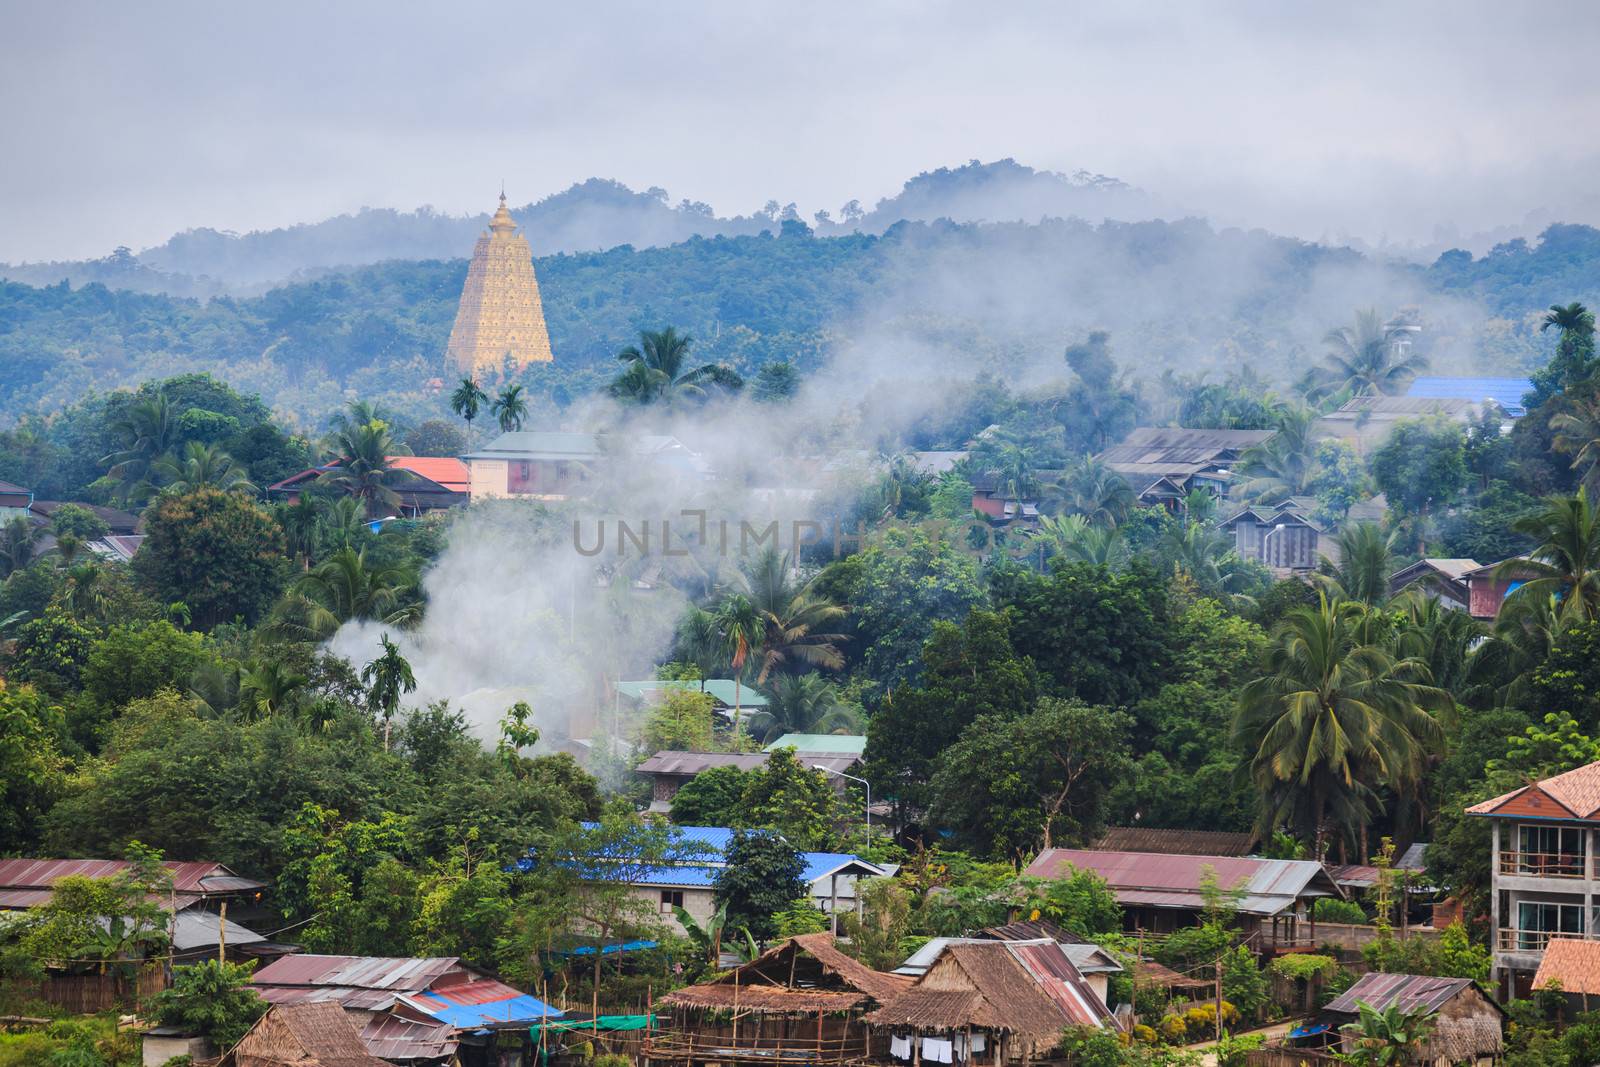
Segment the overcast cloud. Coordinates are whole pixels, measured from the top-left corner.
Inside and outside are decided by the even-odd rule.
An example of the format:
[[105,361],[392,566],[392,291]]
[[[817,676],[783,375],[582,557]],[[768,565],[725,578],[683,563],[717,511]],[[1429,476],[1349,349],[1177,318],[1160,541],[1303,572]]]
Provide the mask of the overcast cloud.
[[921,169],[1010,156],[1039,168],[1110,173],[1198,214],[1310,237],[1416,240],[1555,219],[1600,222],[1599,6],[1592,3],[1253,4],[871,3],[403,3],[114,3],[0,1],[0,261],[95,257],[122,243],[140,249],[190,226],[249,231],[315,220],[368,205],[477,212],[490,207],[503,177],[512,200],[523,204],[595,175],[711,203],[721,214],[748,213],[772,197],[811,212],[857,198],[869,204]]

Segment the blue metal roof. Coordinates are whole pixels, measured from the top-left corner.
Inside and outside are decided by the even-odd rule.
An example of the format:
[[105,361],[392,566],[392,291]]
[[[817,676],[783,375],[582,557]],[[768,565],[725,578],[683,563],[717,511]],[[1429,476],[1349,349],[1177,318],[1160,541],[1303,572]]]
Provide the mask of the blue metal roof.
[[504,1000],[477,1004],[455,1004],[434,993],[423,992],[415,995],[415,1000],[423,1004],[428,1012],[440,1021],[459,1028],[476,1028],[496,1024],[531,1021],[549,1017],[559,1017],[564,1013],[527,994]]
[[1447,399],[1458,398],[1476,401],[1493,400],[1512,417],[1521,417],[1525,412],[1522,398],[1534,388],[1529,378],[1493,377],[1459,377],[1425,376],[1414,379],[1408,391],[1407,396],[1434,399]]
[[819,852],[801,853],[802,860],[806,863],[806,869],[801,877],[808,883],[813,882],[848,864],[858,863],[876,870],[880,870],[877,866],[850,854]]
[[676,888],[711,888],[721,867],[685,865],[673,865],[645,869],[631,872],[634,884],[648,887],[657,886]]

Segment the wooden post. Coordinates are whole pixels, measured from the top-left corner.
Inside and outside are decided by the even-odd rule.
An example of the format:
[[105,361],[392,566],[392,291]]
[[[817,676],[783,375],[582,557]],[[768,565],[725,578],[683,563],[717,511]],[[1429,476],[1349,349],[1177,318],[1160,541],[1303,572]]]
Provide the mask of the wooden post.
[[741,968],[735,968],[735,987],[732,1017],[732,1044],[736,1050],[738,1041],[739,1008]]
[[817,1015],[817,1047],[819,1060],[821,1057],[823,1042],[823,1035],[824,1013],[822,1009],[819,1009]]
[[1215,1004],[1216,1018],[1216,1039],[1220,1044],[1222,1033],[1222,985],[1223,965],[1220,956],[1215,965],[1216,969]]
[[224,898],[220,903],[219,926],[218,957],[219,965],[225,962],[226,942],[226,922],[227,902]]

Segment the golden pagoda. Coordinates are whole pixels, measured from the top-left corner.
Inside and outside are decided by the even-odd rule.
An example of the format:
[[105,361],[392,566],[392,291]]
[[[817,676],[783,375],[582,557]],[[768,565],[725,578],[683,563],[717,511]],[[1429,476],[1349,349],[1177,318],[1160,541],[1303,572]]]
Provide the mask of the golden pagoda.
[[447,349],[447,357],[463,375],[500,371],[508,359],[518,368],[532,362],[550,362],[553,355],[543,314],[541,298],[527,238],[517,233],[502,191],[498,208],[490,222],[488,230],[476,242]]

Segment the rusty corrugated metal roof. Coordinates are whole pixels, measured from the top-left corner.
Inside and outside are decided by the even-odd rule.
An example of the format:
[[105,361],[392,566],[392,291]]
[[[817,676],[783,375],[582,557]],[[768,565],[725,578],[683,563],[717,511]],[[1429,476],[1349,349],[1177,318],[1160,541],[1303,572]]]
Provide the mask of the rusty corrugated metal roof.
[[454,970],[469,975],[473,973],[455,957],[405,958],[297,954],[284,957],[257,972],[252,980],[255,984],[269,986],[344,987],[395,992],[419,992],[430,988],[434,982]]
[[1050,939],[1030,942],[1002,942],[1068,1019],[1070,1025],[1089,1026],[1104,1026],[1111,1018],[1111,1012],[1090,987],[1059,945]]
[[1358,1004],[1364,1003],[1380,1011],[1398,1000],[1403,1011],[1410,1011],[1422,1006],[1429,1012],[1436,1012],[1447,1002],[1472,985],[1471,979],[1382,973],[1367,973],[1346,991],[1327,1005],[1326,1011],[1341,1014],[1358,1014]]
[[1024,872],[1033,877],[1058,878],[1069,869],[1093,871],[1106,881],[1121,904],[1185,909],[1203,906],[1202,889],[1208,867],[1213,871],[1219,887],[1244,891],[1237,908],[1247,914],[1272,915],[1290,907],[1301,897],[1344,896],[1321,864],[1314,861],[1069,849],[1051,849],[1041,853]]
[[[128,869],[131,864],[125,860],[87,859],[23,859],[0,860],[0,890],[46,890],[61,878],[71,876],[98,878],[112,877]],[[192,894],[212,894],[265,888],[265,884],[237,876],[223,864],[203,861],[170,861],[163,864],[171,874],[175,892]],[[228,885],[209,889],[205,884],[210,879],[224,879]]]
[[383,1059],[398,1060],[443,1060],[454,1054],[458,1045],[454,1027],[444,1024],[431,1024],[405,1019],[389,1013],[381,1013],[370,1016],[361,1032],[362,1041],[371,1054]]

